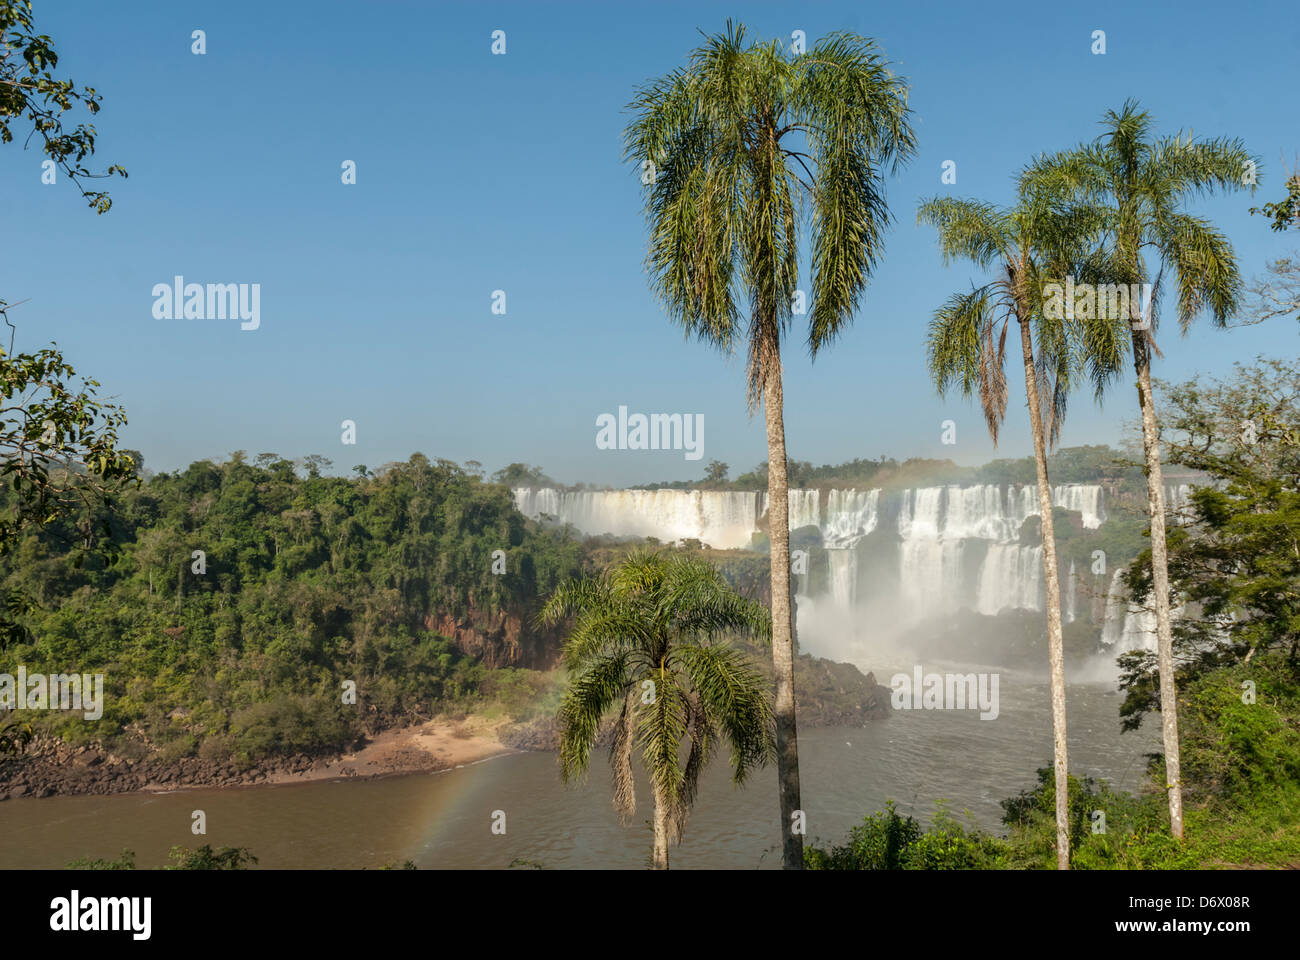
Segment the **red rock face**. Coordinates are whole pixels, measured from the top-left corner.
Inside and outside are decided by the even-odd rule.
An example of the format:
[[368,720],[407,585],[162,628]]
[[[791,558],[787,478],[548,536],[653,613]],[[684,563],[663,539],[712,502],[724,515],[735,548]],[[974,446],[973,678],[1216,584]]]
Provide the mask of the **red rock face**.
[[430,614],[425,618],[425,628],[450,639],[462,653],[480,659],[488,668],[515,667],[542,670],[551,669],[559,659],[561,641],[553,631],[541,631],[526,625],[523,614],[512,610],[483,612],[472,606],[467,614],[457,617],[445,612]]

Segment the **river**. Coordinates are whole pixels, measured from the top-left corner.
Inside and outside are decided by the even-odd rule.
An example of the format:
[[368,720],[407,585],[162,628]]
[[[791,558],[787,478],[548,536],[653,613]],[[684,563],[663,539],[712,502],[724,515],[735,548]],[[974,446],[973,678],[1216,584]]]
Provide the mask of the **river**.
[[[585,785],[562,786],[553,753],[518,753],[435,774],[156,794],[19,799],[0,802],[0,868],[60,868],[79,856],[114,858],[129,848],[142,868],[162,865],[171,846],[246,846],[265,868],[372,868],[409,859],[421,868],[506,868],[519,859],[552,868],[644,868],[650,847],[648,795],[641,782],[637,814],[630,825],[621,826],[610,805],[609,768],[600,754]],[[840,842],[850,827],[891,799],[926,822],[940,799],[962,820],[1000,832],[1000,800],[1033,785],[1035,768],[1051,765],[1050,701],[1044,677],[1001,670],[998,719],[982,720],[974,711],[898,711],[866,728],[803,729],[799,739],[802,791],[809,838]],[[763,769],[739,790],[730,783],[724,747],[707,770],[681,845],[669,852],[673,868],[775,868],[780,866],[775,771]],[[1116,787],[1134,791],[1142,778],[1145,754],[1158,750],[1159,722],[1148,722],[1139,733],[1119,734],[1118,709],[1121,697],[1111,684],[1076,684],[1069,686],[1069,748],[1072,773],[1106,778]],[[191,813],[206,813],[207,835],[191,834]],[[505,834],[492,832],[499,810],[504,814]]]

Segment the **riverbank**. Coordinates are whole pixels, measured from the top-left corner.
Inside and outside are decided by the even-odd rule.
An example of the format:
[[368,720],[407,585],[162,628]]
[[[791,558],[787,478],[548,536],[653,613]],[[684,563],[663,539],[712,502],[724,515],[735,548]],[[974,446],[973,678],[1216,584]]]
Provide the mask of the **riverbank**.
[[381,732],[348,753],[319,757],[302,755],[274,758],[243,770],[228,762],[211,761],[195,757],[167,760],[158,757],[130,758],[108,751],[98,744],[73,746],[52,738],[35,739],[20,756],[0,760],[0,799],[70,795],[93,795],[287,783],[337,779],[366,778],[444,770],[519,751],[500,739],[509,722],[468,717],[460,720],[437,718],[417,725]]
[[[141,748],[142,756],[131,756],[96,743],[74,746],[53,737],[36,737],[19,756],[0,757],[0,800],[229,787],[371,777],[440,771],[510,753],[557,750],[559,733],[555,713],[534,711],[530,719],[521,721],[504,714],[457,714],[375,734],[348,752],[318,756],[299,754],[269,758],[244,768],[229,760],[212,760],[197,756],[170,758]],[[797,710],[803,729],[837,726],[860,727],[884,720],[890,714],[890,689],[851,665],[804,655],[795,658]],[[771,665],[755,650],[755,661],[770,678]],[[598,741],[605,747],[612,729],[607,724]]]
[[[650,844],[643,828],[622,825],[612,805],[607,749],[595,749],[586,781],[562,782],[553,751],[522,751],[436,773],[306,781],[277,786],[16,799],[0,805],[6,840],[0,847],[0,867],[58,869],[77,858],[118,859],[124,849],[134,851],[139,864],[164,864],[173,845],[246,848],[259,858],[258,869],[368,869],[410,860],[422,869],[504,869],[520,859],[555,869],[643,869]],[[1051,694],[1046,678],[1018,673],[1004,677],[998,721],[983,721],[975,711],[906,710],[866,725],[799,727],[800,781],[809,806],[807,843],[822,846],[840,841],[867,814],[895,799],[901,812],[929,824],[940,800],[962,824],[1001,835],[1002,799],[1034,787],[1034,769],[1051,765]],[[673,869],[779,869],[776,766],[766,766],[738,789],[725,750],[706,767],[682,844],[671,852]],[[1134,794],[1145,779],[1145,756],[1160,748],[1159,724],[1120,735],[1117,696],[1107,686],[1071,684],[1067,689],[1071,711],[1070,765],[1077,775],[1108,780],[1115,789]],[[637,814],[642,820],[651,808],[650,785],[637,765]],[[190,819],[197,808],[207,815],[208,834],[193,838]],[[494,811],[507,813],[508,833],[492,833]]]

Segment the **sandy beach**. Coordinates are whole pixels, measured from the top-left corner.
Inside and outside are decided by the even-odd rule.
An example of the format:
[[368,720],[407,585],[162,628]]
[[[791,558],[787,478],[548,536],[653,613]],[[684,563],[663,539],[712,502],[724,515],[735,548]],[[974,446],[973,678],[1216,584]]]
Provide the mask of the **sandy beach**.
[[472,718],[462,721],[436,718],[419,725],[382,732],[360,749],[331,761],[321,761],[306,770],[275,772],[262,781],[273,784],[339,778],[377,776],[448,769],[518,751],[503,744],[499,738],[499,730],[504,725]]

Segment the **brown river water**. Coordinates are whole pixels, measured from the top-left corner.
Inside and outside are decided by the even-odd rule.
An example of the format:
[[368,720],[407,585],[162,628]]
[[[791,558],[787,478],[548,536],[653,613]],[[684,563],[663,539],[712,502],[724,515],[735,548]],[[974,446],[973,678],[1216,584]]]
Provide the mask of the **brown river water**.
[[[410,859],[421,869],[458,868],[502,869],[521,859],[552,868],[645,868],[651,842],[649,798],[643,782],[636,817],[621,826],[610,804],[609,767],[598,755],[586,784],[563,786],[552,753],[519,753],[435,774],[156,794],[19,799],[0,802],[0,868],[60,868],[79,856],[114,858],[129,848],[142,868],[162,865],[171,846],[246,846],[265,868],[373,868]],[[799,739],[802,792],[809,838],[841,842],[850,827],[891,799],[926,822],[942,799],[959,819],[1001,833],[999,801],[1033,785],[1035,768],[1051,765],[1050,702],[1044,677],[1001,672],[999,717],[982,721],[974,711],[899,711],[866,728],[801,729]],[[681,845],[669,851],[673,868],[779,868],[779,821],[774,770],[761,770],[739,789],[732,786],[724,747],[707,770]],[[1149,720],[1138,733],[1119,734],[1119,696],[1109,684],[1080,684],[1069,687],[1069,743],[1071,772],[1109,779],[1114,786],[1135,792],[1143,776],[1144,754],[1158,750],[1159,724]],[[206,812],[207,835],[191,834],[191,814],[197,809]],[[503,812],[505,835],[492,829]]]

